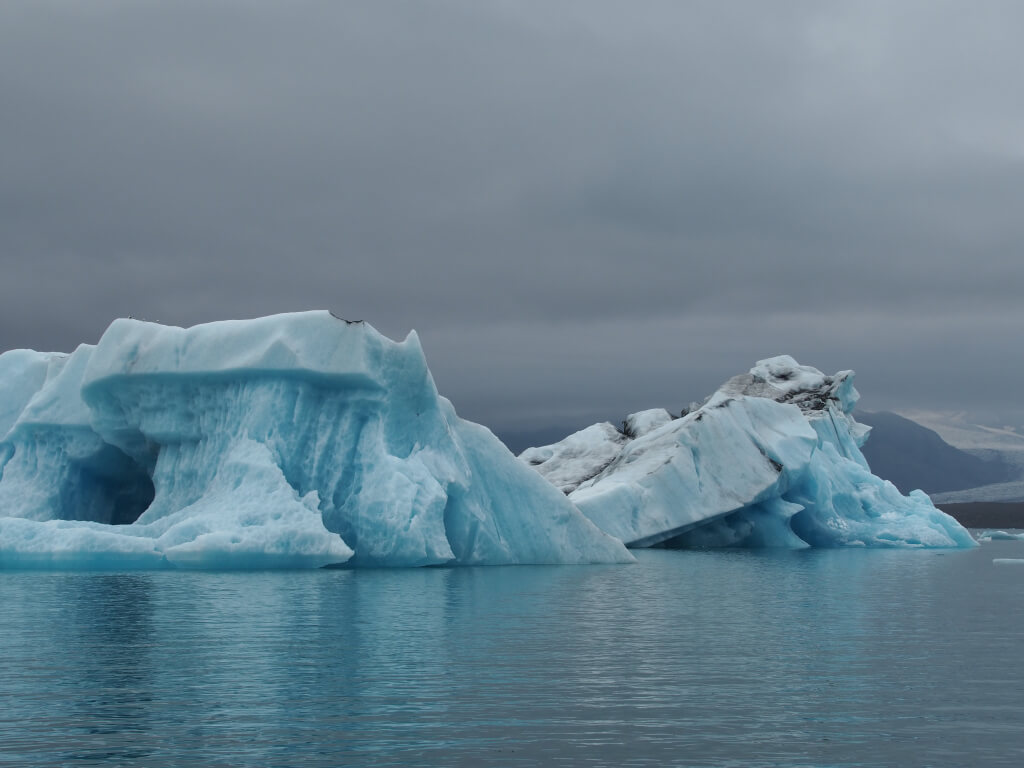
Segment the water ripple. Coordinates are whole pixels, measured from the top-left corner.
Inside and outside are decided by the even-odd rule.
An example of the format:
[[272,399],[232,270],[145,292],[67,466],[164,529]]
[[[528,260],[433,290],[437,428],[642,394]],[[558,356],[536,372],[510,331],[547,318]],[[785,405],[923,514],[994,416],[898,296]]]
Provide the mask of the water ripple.
[[1024,698],[1018,644],[1024,628],[1024,570],[992,568],[992,558],[1021,556],[1024,542],[995,542],[966,552],[642,552],[636,566],[443,569],[269,573],[0,573],[0,765],[253,766],[422,765],[745,766],[1024,765]]

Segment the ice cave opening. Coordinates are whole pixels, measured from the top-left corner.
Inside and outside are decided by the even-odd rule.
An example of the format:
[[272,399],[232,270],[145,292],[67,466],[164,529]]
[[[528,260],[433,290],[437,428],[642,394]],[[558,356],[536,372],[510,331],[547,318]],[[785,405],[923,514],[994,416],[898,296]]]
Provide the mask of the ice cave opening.
[[155,496],[155,489],[150,475],[133,460],[114,446],[107,445],[99,452],[82,461],[72,463],[61,485],[61,496],[64,502],[58,507],[65,512],[65,519],[88,521],[111,525],[126,525],[134,523],[151,504]]

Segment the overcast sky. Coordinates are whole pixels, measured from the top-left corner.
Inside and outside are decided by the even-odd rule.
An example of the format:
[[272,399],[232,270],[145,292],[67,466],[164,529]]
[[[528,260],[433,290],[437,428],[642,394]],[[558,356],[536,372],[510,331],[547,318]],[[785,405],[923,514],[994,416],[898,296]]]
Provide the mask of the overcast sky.
[[344,2],[3,0],[0,14],[0,348],[66,349],[96,340],[112,319],[127,314],[179,325],[313,308],[365,320],[396,339],[417,328],[439,387],[465,416],[504,431],[558,424],[578,425],[655,405],[677,410],[765,356],[787,353],[827,371],[855,368],[865,407],[973,409],[1019,414],[1024,375],[1024,47],[1024,4],[1016,2],[684,2],[524,1]]

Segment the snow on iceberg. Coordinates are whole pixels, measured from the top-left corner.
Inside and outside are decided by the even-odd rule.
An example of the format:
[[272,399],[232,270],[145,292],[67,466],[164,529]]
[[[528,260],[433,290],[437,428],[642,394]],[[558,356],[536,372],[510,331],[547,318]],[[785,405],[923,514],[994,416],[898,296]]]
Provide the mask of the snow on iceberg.
[[781,547],[883,546],[888,547],[967,547],[976,544],[968,532],[918,490],[904,497],[893,485],[872,474],[860,450],[870,429],[855,422],[851,414],[858,397],[850,370],[829,376],[785,356],[760,361],[749,373],[734,377],[703,403],[674,419],[665,411],[646,411],[628,417],[621,433],[608,423],[591,426],[553,445],[527,449],[519,457],[562,490],[599,527],[631,546],[702,547],[736,546]]
[[603,533],[554,488],[516,460],[487,429],[460,419],[449,402],[438,395],[415,333],[396,344],[366,324],[343,321],[326,312],[305,312],[244,321],[224,321],[184,329],[125,319],[114,321],[96,346],[82,345],[71,356],[16,350],[0,356],[0,567],[216,568],[314,567],[345,563],[363,566],[617,562],[632,560],[622,543]]

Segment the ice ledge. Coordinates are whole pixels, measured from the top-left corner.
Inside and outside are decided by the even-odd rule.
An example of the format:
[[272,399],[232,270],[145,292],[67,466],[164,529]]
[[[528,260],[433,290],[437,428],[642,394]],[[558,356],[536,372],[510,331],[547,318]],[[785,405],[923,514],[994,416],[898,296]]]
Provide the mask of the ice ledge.
[[404,353],[404,357],[415,360],[423,357],[416,331],[411,331],[403,342],[392,342],[363,321],[346,321],[325,310],[283,314],[247,320],[225,320],[184,328],[131,319],[117,319],[109,326],[98,343],[82,382],[85,387],[100,379],[119,375],[220,373],[227,372],[276,372],[297,371],[304,375],[320,374],[331,377],[352,374],[364,376],[380,367],[387,354]]

